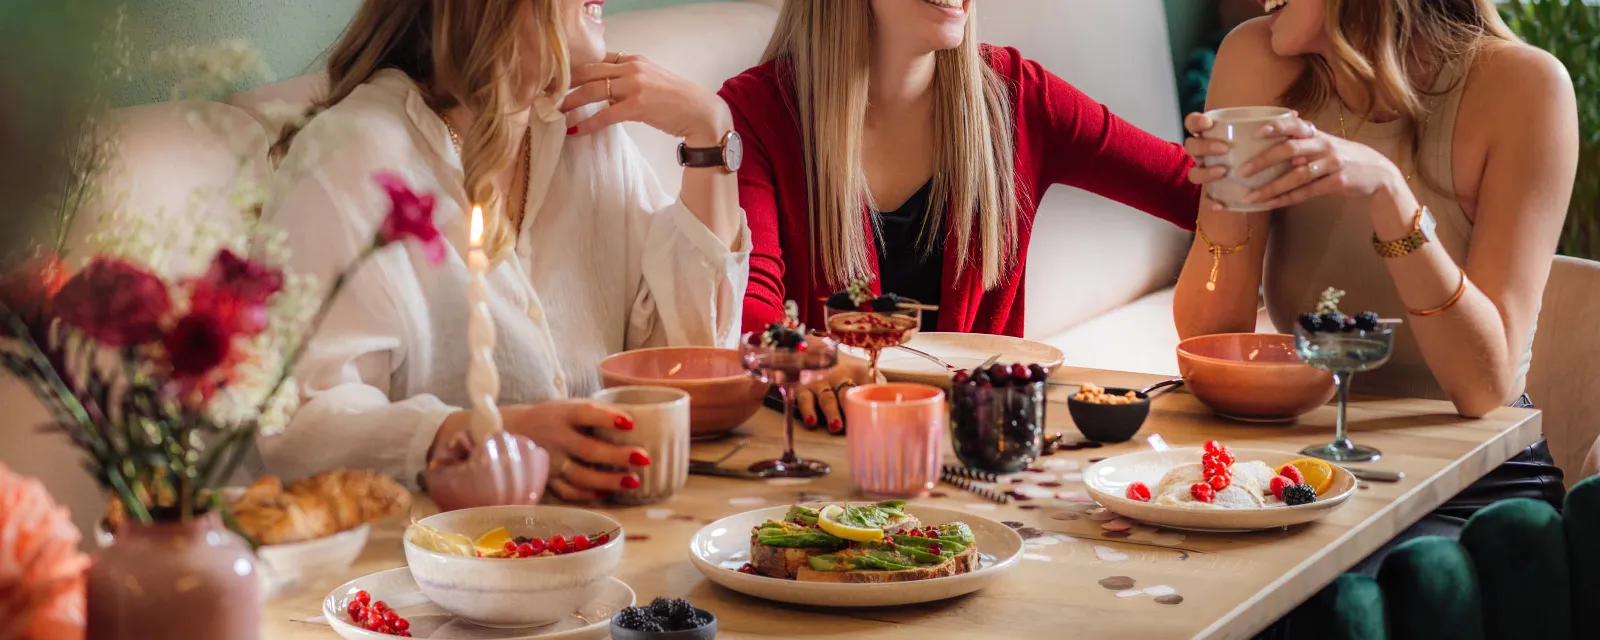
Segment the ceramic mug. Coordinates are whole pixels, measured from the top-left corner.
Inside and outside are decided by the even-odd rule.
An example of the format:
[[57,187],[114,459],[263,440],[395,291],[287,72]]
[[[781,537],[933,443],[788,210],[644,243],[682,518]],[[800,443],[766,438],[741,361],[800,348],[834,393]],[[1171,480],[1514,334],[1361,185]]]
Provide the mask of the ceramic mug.
[[612,443],[642,448],[650,458],[651,465],[626,469],[641,480],[639,489],[617,491],[609,499],[620,504],[646,504],[661,501],[675,494],[687,482],[690,453],[690,397],[684,390],[653,386],[622,386],[602,390],[593,399],[611,409],[630,415],[635,429],[628,431],[609,428],[596,430],[596,436]]
[[1205,156],[1204,166],[1224,166],[1228,168],[1228,176],[1207,186],[1207,195],[1231,211],[1242,212],[1268,211],[1272,208],[1260,204],[1248,204],[1243,201],[1249,193],[1285,175],[1290,167],[1287,161],[1262,170],[1248,177],[1236,176],[1238,167],[1285,140],[1286,136],[1279,135],[1263,138],[1258,135],[1263,126],[1274,123],[1283,124],[1295,116],[1293,110],[1277,107],[1241,107],[1212,110],[1204,115],[1213,121],[1213,127],[1201,135],[1205,139],[1225,141],[1229,146],[1228,154],[1220,156]]

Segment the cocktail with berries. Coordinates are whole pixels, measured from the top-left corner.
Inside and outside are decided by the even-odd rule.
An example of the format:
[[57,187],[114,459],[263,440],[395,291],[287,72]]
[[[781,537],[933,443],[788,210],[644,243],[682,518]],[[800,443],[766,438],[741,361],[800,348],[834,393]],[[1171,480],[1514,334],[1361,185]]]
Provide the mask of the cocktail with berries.
[[1338,408],[1335,439],[1331,444],[1309,447],[1301,452],[1307,455],[1336,462],[1364,462],[1378,460],[1382,453],[1376,448],[1354,444],[1348,438],[1346,416],[1350,383],[1355,373],[1377,369],[1387,362],[1392,352],[1394,336],[1392,321],[1381,321],[1376,313],[1367,311],[1352,317],[1339,312],[1338,303],[1344,292],[1330,288],[1324,293],[1316,313],[1302,314],[1295,330],[1295,349],[1300,358],[1313,367],[1333,372],[1338,390]]
[[858,280],[851,283],[846,291],[834,293],[827,301],[826,308],[828,332],[842,345],[864,350],[868,353],[869,378],[876,380],[878,374],[877,363],[881,350],[906,344],[920,330],[921,312],[926,307],[916,301],[890,293],[882,295],[872,293],[866,280]]
[[838,362],[837,344],[827,336],[808,335],[803,324],[798,321],[798,308],[792,301],[785,305],[788,315],[783,321],[769,325],[764,331],[744,334],[741,348],[741,359],[746,370],[763,382],[777,386],[783,399],[785,418],[785,450],[781,458],[756,462],[749,467],[750,471],[765,477],[817,477],[826,475],[832,470],[826,463],[798,458],[794,451],[795,397],[799,387],[823,379]]

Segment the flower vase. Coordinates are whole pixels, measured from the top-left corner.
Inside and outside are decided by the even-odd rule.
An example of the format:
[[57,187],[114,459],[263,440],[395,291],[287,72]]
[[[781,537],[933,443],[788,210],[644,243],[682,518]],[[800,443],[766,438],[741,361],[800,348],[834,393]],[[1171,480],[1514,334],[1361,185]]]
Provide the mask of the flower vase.
[[207,513],[185,521],[167,521],[146,525],[128,522],[116,534],[114,543],[95,557],[87,575],[87,640],[206,639],[254,640],[259,637],[261,610],[257,569],[251,552],[243,540],[223,527],[218,513]]

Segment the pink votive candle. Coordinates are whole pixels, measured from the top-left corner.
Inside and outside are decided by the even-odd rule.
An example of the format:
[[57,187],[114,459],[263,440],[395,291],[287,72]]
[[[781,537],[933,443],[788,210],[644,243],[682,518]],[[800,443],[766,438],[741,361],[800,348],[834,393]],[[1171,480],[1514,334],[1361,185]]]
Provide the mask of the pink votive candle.
[[940,476],[948,414],[943,391],[933,386],[903,383],[886,383],[849,388],[842,399],[847,425],[847,444],[852,478],[862,493],[875,498],[916,498],[925,496],[935,485]]

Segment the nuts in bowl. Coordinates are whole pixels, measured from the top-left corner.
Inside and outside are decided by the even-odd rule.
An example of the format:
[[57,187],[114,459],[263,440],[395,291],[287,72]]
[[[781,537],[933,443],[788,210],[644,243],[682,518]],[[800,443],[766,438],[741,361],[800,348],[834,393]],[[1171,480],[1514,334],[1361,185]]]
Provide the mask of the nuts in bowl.
[[[512,628],[541,626],[559,621],[595,599],[620,564],[624,545],[622,528],[614,519],[598,513],[563,507],[521,505],[473,508],[442,513],[420,520],[407,531],[404,546],[407,562],[418,587],[432,602],[459,618],[487,627]],[[515,558],[504,549],[507,542],[518,543]],[[544,549],[533,549],[536,538]]]
[[1091,383],[1085,383],[1078,392],[1072,396],[1072,400],[1091,404],[1106,405],[1128,405],[1148,400],[1148,398],[1139,396],[1135,390],[1127,389],[1117,389],[1113,391],[1095,385]]
[[1075,425],[1087,440],[1109,443],[1127,442],[1137,433],[1148,416],[1150,409],[1150,395],[1136,390],[1121,388],[1104,388],[1087,383],[1068,399],[1068,409]]

